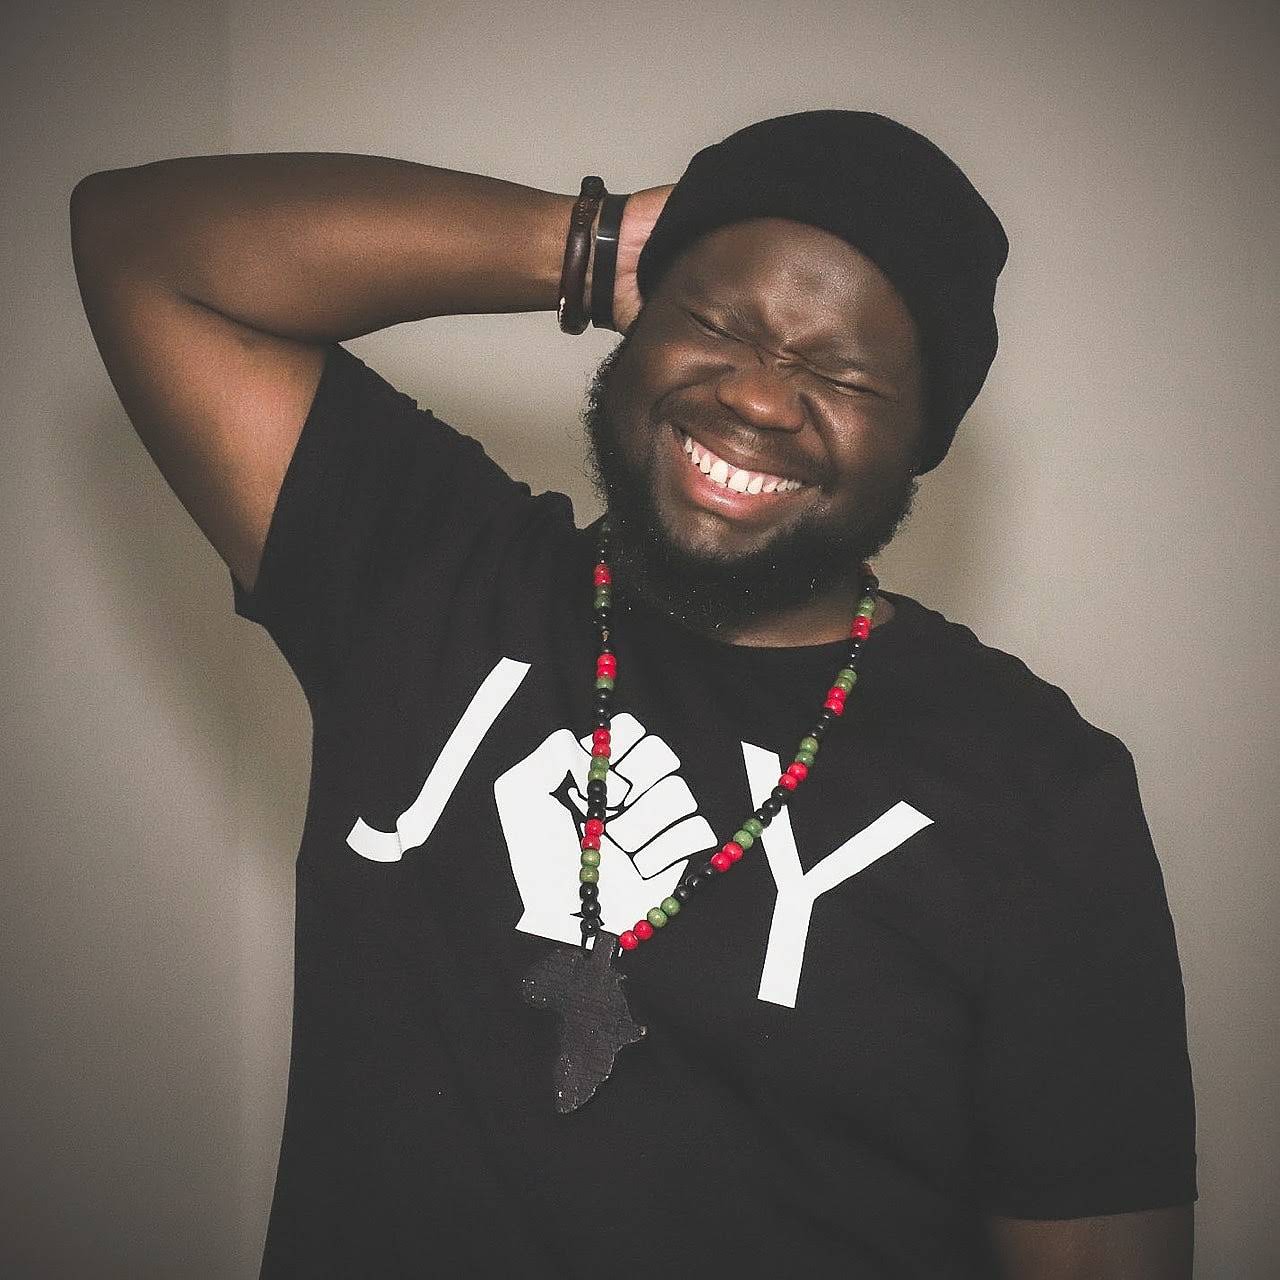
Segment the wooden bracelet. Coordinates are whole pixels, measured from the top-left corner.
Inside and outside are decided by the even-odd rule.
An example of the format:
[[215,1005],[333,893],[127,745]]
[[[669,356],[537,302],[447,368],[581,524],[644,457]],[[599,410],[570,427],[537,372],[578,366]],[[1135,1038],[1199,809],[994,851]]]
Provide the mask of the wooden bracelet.
[[587,326],[586,296],[586,280],[591,248],[591,230],[601,201],[606,193],[603,181],[599,176],[588,176],[583,178],[579,195],[572,211],[560,281],[557,313],[560,330],[570,334],[581,334]]

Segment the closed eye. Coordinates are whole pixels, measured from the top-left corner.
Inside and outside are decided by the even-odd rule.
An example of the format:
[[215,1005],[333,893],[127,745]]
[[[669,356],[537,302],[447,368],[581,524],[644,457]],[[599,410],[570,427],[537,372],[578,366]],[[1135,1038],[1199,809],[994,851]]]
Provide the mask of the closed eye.
[[[882,394],[874,387],[864,383],[845,380],[821,374],[815,370],[811,370],[816,377],[831,386],[846,392],[878,396]],[[686,313],[697,328],[708,335],[736,342],[740,340],[699,313],[687,308]]]
[[733,340],[733,336],[710,321],[700,314],[690,310],[686,312],[698,328],[711,335]]
[[835,378],[821,374],[816,374],[821,380],[829,385],[845,391],[875,395],[879,394],[875,388],[863,383],[852,382]]

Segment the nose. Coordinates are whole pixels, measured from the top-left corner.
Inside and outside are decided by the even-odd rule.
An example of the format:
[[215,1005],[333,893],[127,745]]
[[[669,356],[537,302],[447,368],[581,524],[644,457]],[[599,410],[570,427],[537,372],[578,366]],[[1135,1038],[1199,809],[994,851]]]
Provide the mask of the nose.
[[743,422],[758,428],[795,432],[803,427],[805,414],[804,407],[788,370],[782,361],[774,357],[758,353],[754,361],[741,363],[725,371],[717,383],[716,394],[721,405],[733,413]]

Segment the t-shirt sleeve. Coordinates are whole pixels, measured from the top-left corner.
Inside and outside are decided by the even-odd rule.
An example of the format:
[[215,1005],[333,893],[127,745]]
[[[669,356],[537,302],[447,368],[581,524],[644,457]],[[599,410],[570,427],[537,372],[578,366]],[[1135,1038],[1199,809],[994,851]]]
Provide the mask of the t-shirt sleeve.
[[1027,884],[1007,883],[1002,926],[995,937],[982,1015],[983,1047],[979,1088],[987,1169],[986,1208],[992,1214],[1023,1218],[1066,1219],[1167,1207],[1195,1201],[1195,1115],[1185,1027],[1184,990],[1164,884],[1141,805],[1132,758],[1120,743],[1111,738],[1104,757],[1053,811],[1026,858]]
[[273,638],[309,697],[336,677],[355,629],[385,602],[409,569],[430,579],[433,558],[440,563],[441,608],[448,606],[445,564],[465,559],[468,541],[477,538],[498,510],[510,511],[530,501],[530,489],[507,475],[475,441],[435,417],[336,342],[326,352],[319,383],[278,496],[255,585],[250,591],[232,577],[235,612],[262,625]]

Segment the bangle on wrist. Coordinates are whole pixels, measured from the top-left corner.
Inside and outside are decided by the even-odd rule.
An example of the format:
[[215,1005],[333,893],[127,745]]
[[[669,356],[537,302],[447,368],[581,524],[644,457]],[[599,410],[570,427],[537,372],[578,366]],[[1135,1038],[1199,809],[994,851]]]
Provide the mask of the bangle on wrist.
[[592,280],[590,309],[591,323],[596,327],[611,329],[615,327],[613,309],[618,241],[623,212],[628,196],[607,194],[603,197],[595,237],[595,252]]
[[585,298],[587,273],[591,250],[591,228],[601,201],[606,193],[603,181],[599,176],[588,176],[583,178],[579,195],[572,209],[560,280],[557,313],[561,331],[572,334],[582,334],[587,324]]

